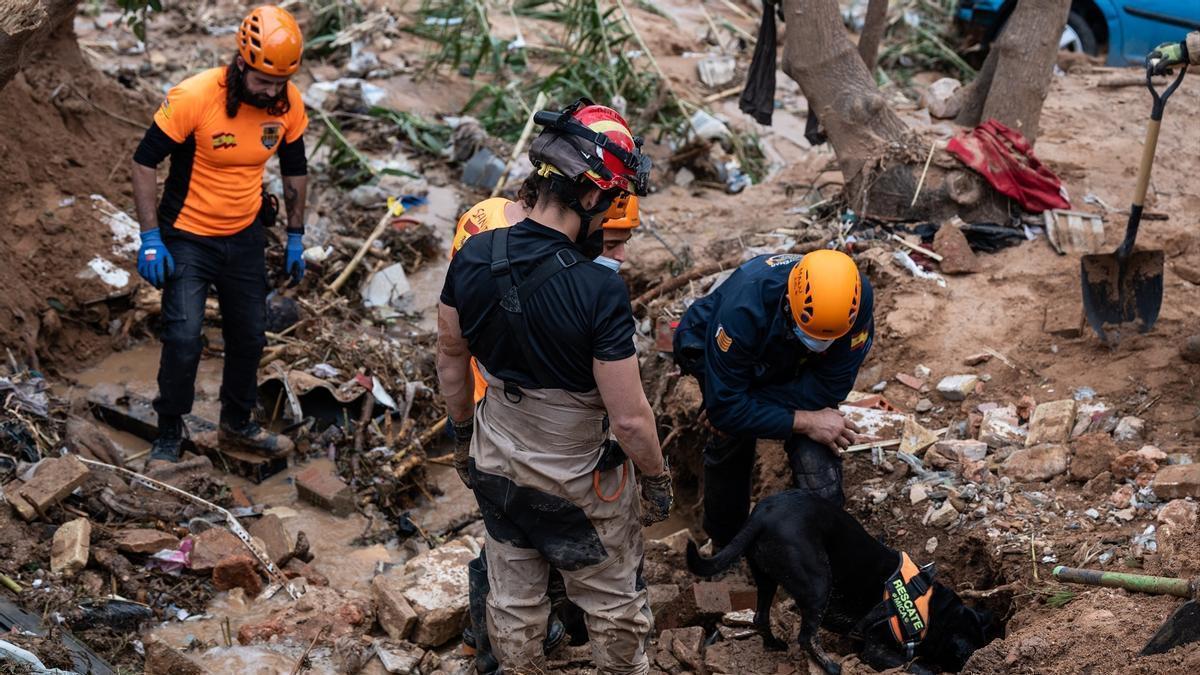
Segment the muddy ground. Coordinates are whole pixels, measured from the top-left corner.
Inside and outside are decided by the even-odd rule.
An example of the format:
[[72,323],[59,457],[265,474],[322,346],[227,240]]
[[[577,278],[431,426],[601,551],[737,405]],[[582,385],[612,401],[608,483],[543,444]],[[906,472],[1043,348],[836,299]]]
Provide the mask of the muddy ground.
[[[0,93],[0,212],[9,215],[0,237],[10,262],[0,268],[0,342],[17,362],[47,374],[59,399],[76,404],[96,384],[117,383],[152,396],[158,351],[153,293],[138,280],[112,212],[132,213],[127,161],[165,86],[196,70],[223,62],[240,5],[226,1],[184,3],[151,20],[148,47],[141,53],[110,7],[75,20],[80,50],[69,37],[39,47],[22,74]],[[976,274],[946,277],[944,288],[887,262],[895,244],[864,238],[855,249],[875,285],[877,338],[855,390],[881,393],[889,404],[931,430],[958,426],[973,439],[990,404],[1020,406],[1024,422],[1036,404],[1068,399],[1107,406],[1113,422],[1128,415],[1145,421],[1141,433],[1115,438],[1100,421],[1108,453],[1134,452],[1149,444],[1162,451],[1154,469],[1200,457],[1199,367],[1179,359],[1179,347],[1200,328],[1200,247],[1194,221],[1200,210],[1200,140],[1189,113],[1200,104],[1200,86],[1188,79],[1168,107],[1147,209],[1158,216],[1144,223],[1139,243],[1167,251],[1163,312],[1153,331],[1107,347],[1086,329],[1071,337],[1046,332],[1048,322],[1079,313],[1078,255],[1058,256],[1042,236],[979,258]],[[961,465],[923,455],[922,468],[947,472],[927,479],[889,449],[846,457],[848,508],[872,533],[923,562],[937,562],[939,579],[997,614],[1003,636],[975,655],[968,673],[1191,673],[1200,667],[1200,646],[1144,658],[1136,653],[1180,600],[1058,584],[1050,575],[1055,564],[1190,577],[1200,573],[1193,498],[1182,503],[1183,519],[1165,516],[1148,468],[1115,477],[1104,461],[1088,476],[1076,471],[1091,439],[1065,442],[1072,468],[1046,480],[1016,481],[1004,466],[1014,448],[989,450],[985,476],[964,477]],[[780,73],[775,126],[759,129],[772,167],[766,180],[735,196],[704,184],[678,185],[673,170],[659,174],[624,270],[634,296],[687,269],[724,259],[741,248],[780,249],[824,227],[796,209],[836,195],[840,184],[829,148],[813,148],[802,137],[805,104],[795,85]],[[294,476],[313,465],[353,475],[318,448],[284,473],[257,485],[215,470],[217,481],[279,515],[290,538],[303,531],[312,543],[312,568],[340,595],[366,594],[374,575],[461,535],[481,536],[469,496],[447,468],[430,461],[408,492],[395,498],[423,533],[396,537],[396,510],[339,517],[297,499]],[[1119,242],[1150,101],[1140,87],[1101,88],[1096,83],[1126,74],[1075,62],[1052,81],[1036,152],[1063,180],[1075,209],[1103,216],[1109,248]],[[225,639],[291,605],[285,594],[257,600],[201,584],[192,591],[165,577],[151,589],[189,594],[188,621],[166,615],[168,599],[148,598],[157,615],[140,633],[99,637],[94,647],[131,672],[142,669],[141,646],[157,639],[181,650],[208,672],[290,673],[309,646],[302,631],[248,647]],[[427,338],[455,214],[484,195],[458,183],[460,167],[387,144],[370,147],[372,157],[399,157],[422,177],[390,185],[430,193],[434,206],[420,216],[430,250],[404,256],[414,299],[402,316],[380,329],[357,309],[357,295],[339,305],[303,305],[307,318],[328,311],[343,334],[376,334],[409,346],[390,353],[416,366],[409,376],[433,388]],[[696,391],[653,346],[654,326],[708,288],[711,276],[638,308],[646,388],[659,415],[677,473],[677,514],[646,533],[656,540],[686,528],[699,539],[697,462],[704,438],[695,422]],[[377,80],[392,107],[428,116],[457,114],[471,93],[471,83],[455,73],[418,77],[428,45],[405,32],[390,31],[368,44],[394,72]],[[691,2],[658,2],[667,16],[632,9],[675,87],[708,95],[696,81],[694,53],[706,50],[706,20]],[[48,576],[49,537],[70,514],[55,511],[49,521],[26,524],[0,514],[0,570],[25,585]],[[809,670],[797,646],[783,654],[763,652],[756,638],[732,636],[707,647],[696,670],[784,674]],[[322,175],[318,159],[309,220],[363,237],[378,217],[347,205],[347,196]],[[651,544],[648,583],[686,588],[693,582],[667,545]],[[196,413],[215,417],[221,357],[215,329],[212,348],[202,367]],[[779,446],[762,444],[757,484],[760,496],[785,488],[789,479]],[[311,672],[346,672],[346,644],[320,640],[306,659]],[[949,132],[916,103],[895,94],[900,115],[930,138]],[[979,375],[981,383],[961,402],[945,400],[934,389],[942,376]],[[140,468],[148,444],[135,436],[103,427],[133,468]],[[426,671],[460,672],[465,664],[456,638],[437,650]],[[296,296],[314,304],[332,270],[315,268]],[[849,673],[873,672],[850,655],[847,641],[824,636]],[[119,288],[99,278],[91,264],[99,256],[130,276]],[[588,672],[586,649],[571,648],[559,655],[558,670]],[[314,62],[297,84],[339,77],[341,63]],[[751,127],[730,96],[711,108],[737,127]],[[717,3],[705,9],[753,34],[756,23]],[[421,402],[411,438],[439,418],[436,402]],[[798,619],[781,598],[777,632],[795,634]],[[929,521],[934,504],[957,511],[949,522]],[[922,374],[924,391],[902,384],[895,376]],[[656,657],[656,667],[680,673],[689,665]],[[405,367],[392,363],[387,384],[400,387]],[[304,346],[283,342],[285,358],[298,359]],[[498,34],[514,29],[505,16],[496,21]],[[314,148],[322,130],[314,123],[307,141]],[[76,594],[87,594],[86,584],[63,583]],[[990,358],[970,366],[964,360],[982,352]],[[913,484],[923,484],[927,498],[914,499]],[[377,658],[362,672],[384,672]],[[445,451],[436,436],[427,454]],[[938,76],[918,74],[918,88]],[[744,70],[749,52],[736,52]]]

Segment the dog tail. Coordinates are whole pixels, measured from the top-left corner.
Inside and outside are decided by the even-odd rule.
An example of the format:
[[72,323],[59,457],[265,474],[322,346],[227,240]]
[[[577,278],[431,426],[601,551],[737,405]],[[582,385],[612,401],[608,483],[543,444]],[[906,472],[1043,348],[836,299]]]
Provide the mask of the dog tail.
[[701,555],[694,541],[689,540],[687,551],[687,565],[690,571],[697,576],[706,577],[714,576],[732,566],[742,555],[750,544],[758,537],[758,526],[756,520],[752,517],[740,532],[732,539],[728,545],[711,558],[706,558]]

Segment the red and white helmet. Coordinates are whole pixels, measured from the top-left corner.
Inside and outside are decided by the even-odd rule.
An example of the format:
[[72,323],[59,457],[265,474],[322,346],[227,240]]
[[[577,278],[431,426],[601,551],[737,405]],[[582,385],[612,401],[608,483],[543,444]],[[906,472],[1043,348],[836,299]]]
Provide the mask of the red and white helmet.
[[535,114],[535,121],[546,127],[531,145],[528,157],[541,175],[559,174],[573,181],[585,176],[601,190],[620,190],[627,193],[646,195],[651,160],[640,152],[641,139],[633,135],[626,120],[612,108],[595,104],[586,99],[581,99],[560,113],[542,111]]

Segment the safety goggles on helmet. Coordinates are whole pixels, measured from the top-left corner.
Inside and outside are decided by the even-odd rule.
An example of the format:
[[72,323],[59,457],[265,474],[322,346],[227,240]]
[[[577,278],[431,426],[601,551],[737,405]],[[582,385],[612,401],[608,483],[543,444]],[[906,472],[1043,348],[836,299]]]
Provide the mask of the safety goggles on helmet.
[[[642,138],[632,136],[623,118],[612,109],[597,105],[584,97],[560,112],[542,111],[535,113],[534,121],[545,128],[530,146],[530,160],[538,167],[548,165],[550,171],[561,174],[572,180],[586,175],[603,190],[618,189],[643,196],[648,193],[651,159],[641,152]],[[625,138],[631,147],[624,147],[613,135]]]

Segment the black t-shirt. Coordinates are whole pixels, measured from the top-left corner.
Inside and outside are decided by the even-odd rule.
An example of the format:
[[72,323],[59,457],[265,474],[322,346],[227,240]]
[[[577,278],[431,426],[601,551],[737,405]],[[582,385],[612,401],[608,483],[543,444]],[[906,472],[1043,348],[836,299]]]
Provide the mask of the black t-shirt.
[[[532,351],[553,378],[555,387],[579,393],[596,388],[591,361],[616,361],[635,355],[633,337],[635,324],[626,286],[617,273],[592,261],[581,261],[552,276],[522,306]],[[489,373],[500,379],[527,388],[539,388],[536,377],[527,363],[520,345],[505,324],[501,338],[488,343],[482,338],[490,321],[506,322],[497,303],[498,285],[490,270],[493,230],[471,236],[450,264],[440,301],[458,310],[461,329],[471,352]],[[529,278],[540,262],[572,243],[566,235],[527,219],[509,228],[508,255],[515,282]]]

